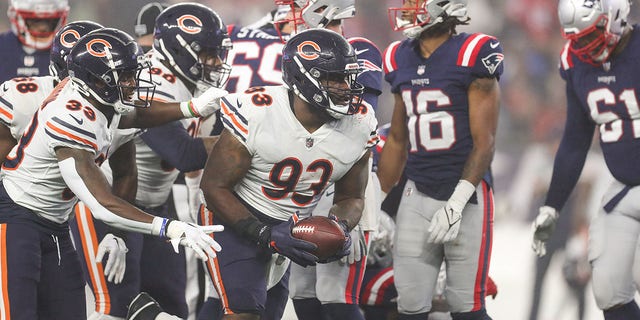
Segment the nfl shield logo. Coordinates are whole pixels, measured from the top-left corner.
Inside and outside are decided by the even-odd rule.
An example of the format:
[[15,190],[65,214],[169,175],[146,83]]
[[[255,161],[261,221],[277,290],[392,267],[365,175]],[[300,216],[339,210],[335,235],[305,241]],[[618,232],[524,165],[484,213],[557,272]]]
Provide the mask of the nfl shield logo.
[[25,56],[23,62],[24,62],[24,66],[30,67],[34,65],[35,61],[35,57],[33,56]]
[[308,149],[309,148],[313,147],[314,141],[314,139],[309,137],[310,138],[306,138],[306,142],[305,145]]
[[418,65],[417,74],[419,75],[423,75],[425,73],[426,67],[425,65],[420,65],[419,67]]

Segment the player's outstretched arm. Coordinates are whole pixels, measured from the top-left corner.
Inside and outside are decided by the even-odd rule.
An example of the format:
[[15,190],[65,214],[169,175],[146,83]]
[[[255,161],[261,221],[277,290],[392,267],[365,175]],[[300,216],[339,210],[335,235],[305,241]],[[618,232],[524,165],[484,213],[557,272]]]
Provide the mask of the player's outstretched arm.
[[150,108],[137,108],[132,112],[122,117],[119,128],[148,128],[164,124],[168,122],[185,118],[205,117],[209,116],[220,109],[220,99],[229,93],[225,90],[213,87],[208,89],[199,96],[195,97],[188,101],[177,103],[168,103],[156,101],[152,101]]
[[406,113],[403,100],[400,94],[394,94],[394,110],[392,116],[391,126],[379,159],[378,164],[377,174],[380,181],[382,191],[388,193],[391,189],[400,179],[407,159],[408,131],[406,121]]
[[192,248],[204,261],[209,257],[215,257],[215,251],[221,250],[220,245],[213,240],[207,233],[223,230],[220,226],[203,227],[185,223],[180,221],[167,219],[150,215],[140,210],[112,193],[111,188],[102,172],[95,163],[93,153],[86,150],[63,147],[57,147],[56,154],[60,170],[65,182],[72,192],[89,207],[95,217],[114,227],[130,231],[155,235],[171,239],[174,247],[178,244]]

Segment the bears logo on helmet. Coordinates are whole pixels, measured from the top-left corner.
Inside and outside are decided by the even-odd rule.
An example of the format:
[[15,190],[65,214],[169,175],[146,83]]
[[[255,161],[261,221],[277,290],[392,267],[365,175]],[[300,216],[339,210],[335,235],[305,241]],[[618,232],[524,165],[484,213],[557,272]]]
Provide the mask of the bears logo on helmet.
[[88,21],[76,21],[67,24],[58,31],[54,37],[53,43],[50,52],[50,63],[49,68],[50,74],[60,80],[68,76],[66,58],[70,51],[80,38],[92,31],[103,28],[103,26],[94,22]]
[[[180,29],[185,32],[191,34],[196,34],[202,31],[202,25],[203,27],[202,21],[198,18],[192,15],[183,15],[177,19],[177,22]],[[184,23],[188,21],[192,21],[194,25],[186,25],[188,24]]]
[[[106,57],[108,49],[109,49],[113,48],[111,44],[106,40],[102,39],[94,39],[86,43],[86,49],[88,53],[96,57]],[[103,46],[96,46],[96,44],[100,44]]]

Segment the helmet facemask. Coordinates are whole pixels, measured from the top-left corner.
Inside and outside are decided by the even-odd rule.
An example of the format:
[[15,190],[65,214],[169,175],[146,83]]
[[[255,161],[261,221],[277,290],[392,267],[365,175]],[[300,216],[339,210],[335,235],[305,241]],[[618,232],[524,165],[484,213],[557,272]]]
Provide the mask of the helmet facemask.
[[277,24],[288,23],[292,24],[292,30],[290,34],[292,35],[311,28],[325,28],[330,23],[335,20],[339,20],[351,18],[355,16],[355,0],[275,0],[276,5],[289,7],[289,11],[285,18],[281,18]]
[[124,114],[133,110],[133,108],[140,108],[149,107],[153,98],[155,91],[155,86],[151,79],[150,64],[145,56],[141,55],[137,57],[138,62],[135,68],[116,68],[109,48],[105,47],[104,51],[109,62],[110,70],[101,75],[95,73],[90,70],[85,71],[90,75],[91,80],[88,83],[74,76],[74,72],[70,69],[69,73],[79,90],[84,94],[92,97],[102,104],[112,106],[117,113]]
[[65,25],[69,8],[66,1],[59,0],[47,2],[39,1],[12,0],[10,3],[8,13],[12,26],[13,31],[23,45],[39,50],[46,50],[51,47],[55,33],[64,25]]
[[[171,55],[169,49],[164,45],[164,40],[160,39],[155,40],[162,53],[162,59],[166,59],[175,71],[181,75],[188,81],[196,85],[199,90],[205,90],[211,87],[221,88],[225,85],[229,77],[232,67],[227,62],[228,53],[233,48],[229,37],[224,38],[218,46],[211,48],[203,48],[199,42],[194,42],[188,43],[179,33],[175,38],[181,46],[180,51],[174,51]],[[173,57],[181,56],[188,58],[181,60],[186,61],[191,61],[194,63],[187,70],[183,70]]]
[[438,24],[443,22],[449,17],[454,17],[461,24],[468,22],[466,0],[403,0],[403,7],[392,7],[388,9],[388,15],[390,23],[394,31],[402,31],[405,36],[409,38],[418,38],[422,32]]
[[630,2],[626,0],[595,1],[589,5],[585,2],[574,0],[561,0],[558,6],[558,14],[562,29],[563,37],[570,41],[570,51],[582,61],[597,66],[601,65],[608,59],[615,49],[627,27],[627,18],[630,11]]
[[326,111],[332,118],[339,119],[346,115],[351,115],[355,113],[361,102],[364,89],[363,85],[356,81],[360,69],[357,63],[345,65],[345,70],[327,70],[316,67],[314,67],[307,71],[303,71],[304,67],[298,57],[293,57],[294,60],[302,72],[306,79],[302,80],[308,82],[316,89],[313,95],[306,95],[299,91],[298,88],[293,88],[295,93],[304,100],[314,106]]

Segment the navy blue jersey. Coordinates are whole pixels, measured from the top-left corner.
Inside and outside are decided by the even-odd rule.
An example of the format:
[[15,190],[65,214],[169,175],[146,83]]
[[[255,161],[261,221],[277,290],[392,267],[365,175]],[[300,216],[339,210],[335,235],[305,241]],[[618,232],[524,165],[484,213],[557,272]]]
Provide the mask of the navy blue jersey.
[[560,75],[566,82],[567,106],[567,119],[563,136],[556,158],[551,186],[548,195],[547,204],[557,209],[562,207],[578,179],[591,143],[595,129],[599,130],[600,145],[608,168],[616,180],[631,186],[640,185],[640,171],[638,165],[640,158],[640,110],[638,102],[640,91],[640,65],[637,61],[640,50],[640,32],[635,24],[631,37],[624,50],[600,67],[583,62],[570,52],[568,42],[562,51],[560,65]]
[[262,29],[242,28],[231,25],[229,28],[229,32],[233,45],[233,49],[229,52],[228,60],[232,65],[232,70],[225,89],[231,93],[243,91],[251,87],[260,86],[279,85],[283,83],[282,77],[281,66],[282,50],[284,45],[276,29],[272,28]]
[[476,78],[499,78],[503,71],[503,58],[502,47],[496,38],[481,33],[471,34],[462,33],[451,37],[434,51],[428,59],[420,55],[417,40],[410,39],[393,43],[385,50],[384,59],[385,80],[390,83],[392,92],[401,95],[405,105],[410,146],[405,171],[407,177],[415,182],[420,191],[436,199],[447,200],[460,178],[466,161],[473,147],[473,142],[469,125],[469,107],[467,91],[470,85]]
[[11,31],[0,34],[0,83],[13,78],[20,77],[43,76],[49,74],[48,68],[50,60],[49,50],[34,50],[27,53],[18,38]]

